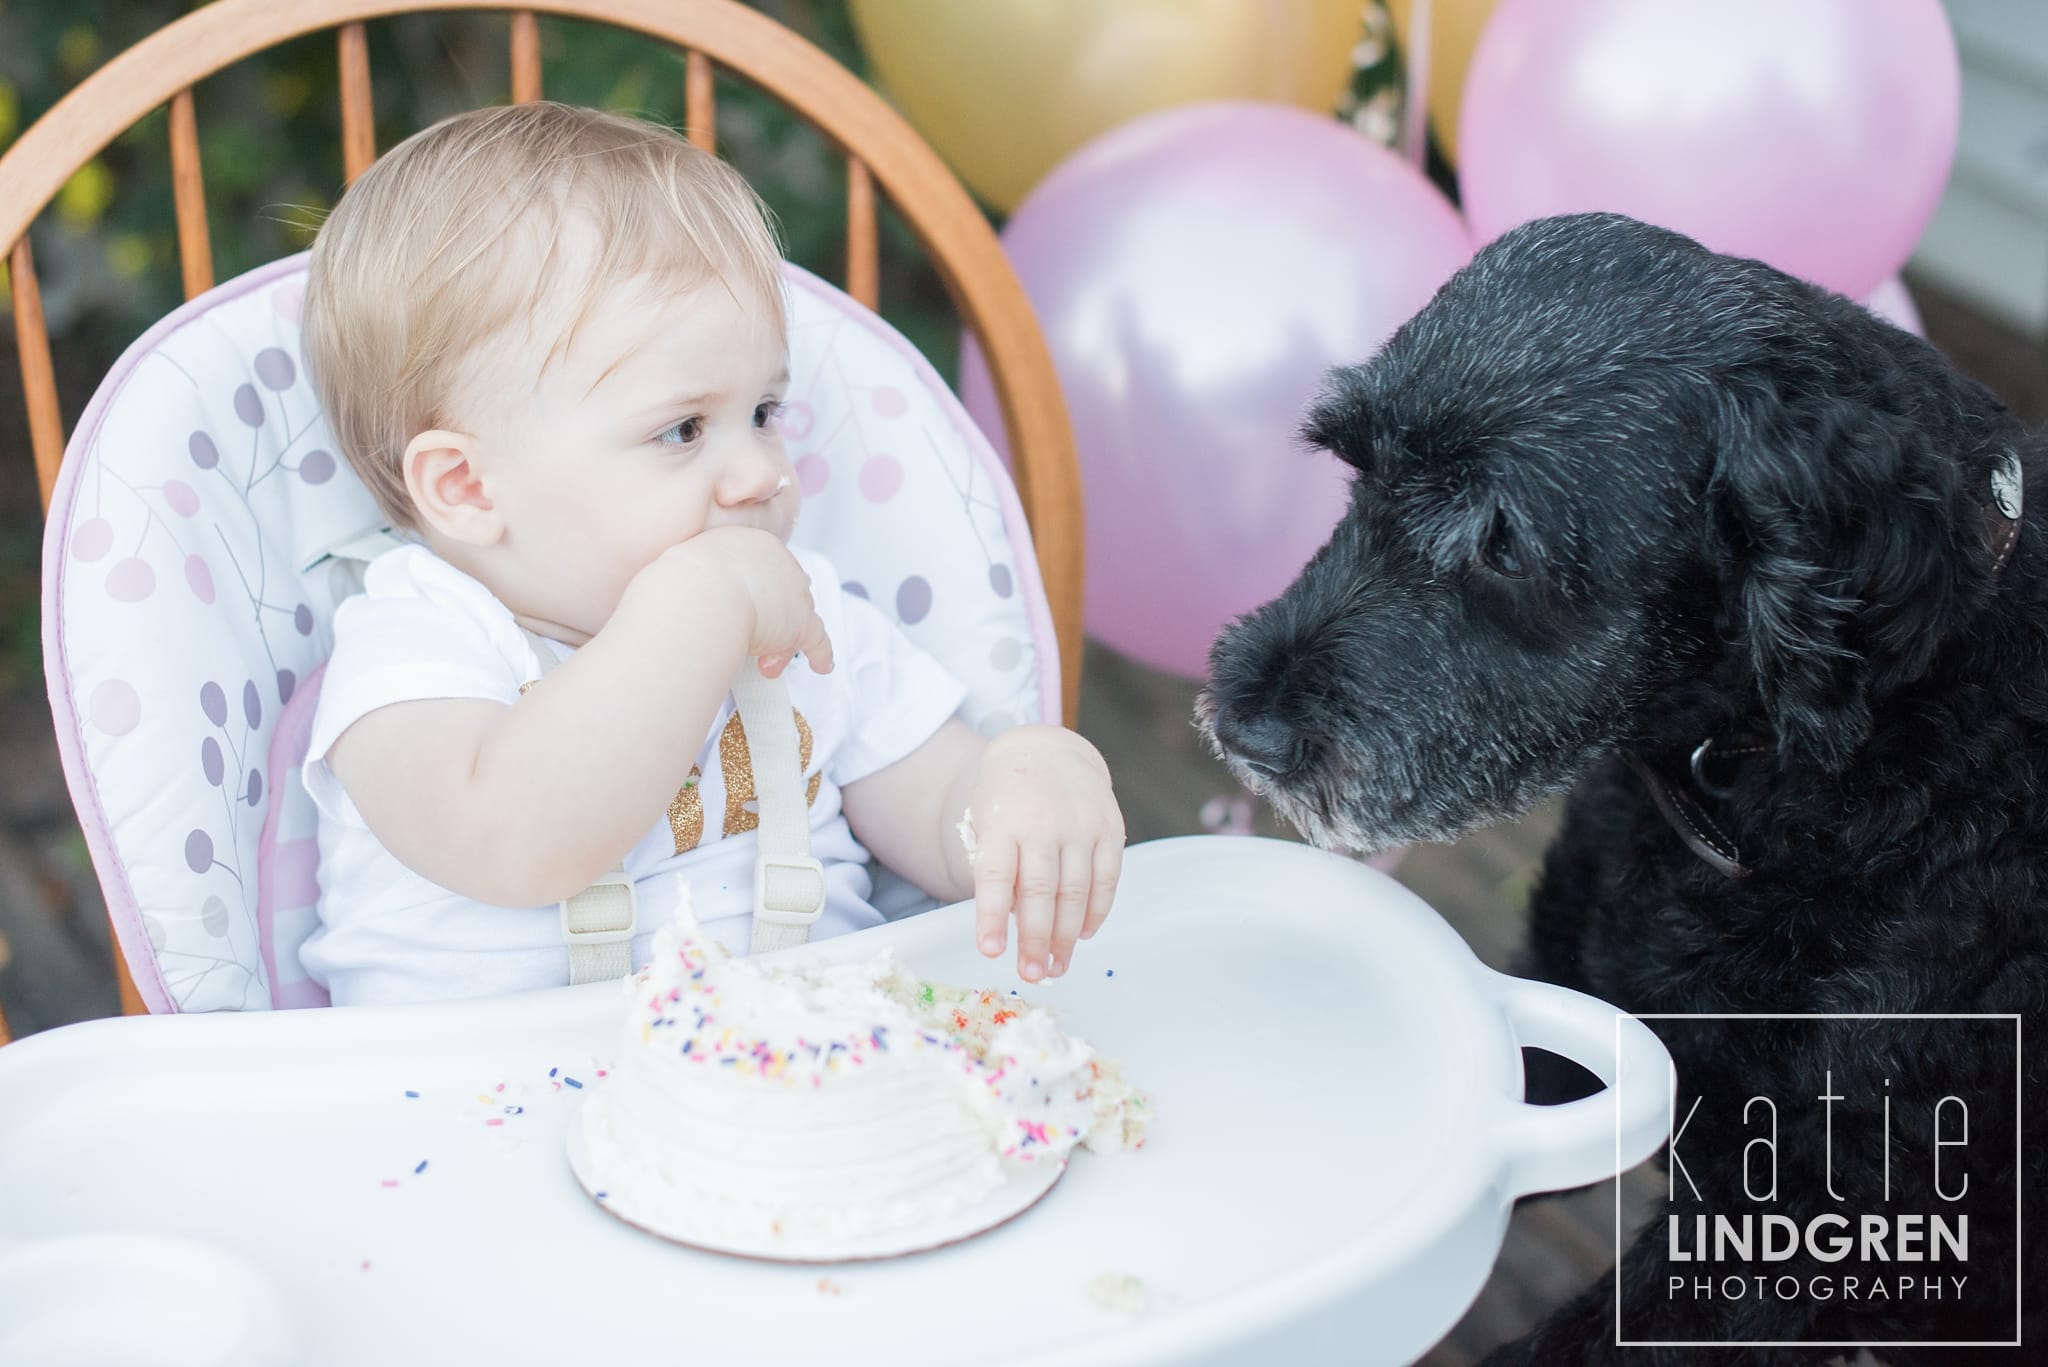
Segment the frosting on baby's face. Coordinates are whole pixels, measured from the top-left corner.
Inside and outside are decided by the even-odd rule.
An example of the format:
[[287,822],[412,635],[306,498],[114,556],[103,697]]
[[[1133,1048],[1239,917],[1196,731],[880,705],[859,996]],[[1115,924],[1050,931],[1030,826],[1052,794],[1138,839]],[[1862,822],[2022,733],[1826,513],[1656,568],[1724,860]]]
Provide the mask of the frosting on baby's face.
[[[776,419],[789,383],[786,344],[768,311],[781,301],[744,301],[717,278],[679,289],[674,282],[643,274],[620,280],[599,294],[581,321],[571,320],[570,300],[553,300],[524,332],[492,344],[499,354],[473,361],[454,425],[473,446],[466,485],[450,484],[463,499],[434,548],[483,582],[527,624],[555,638],[579,645],[608,620],[631,578],[664,551],[712,527],[745,524],[788,538],[799,499]],[[576,248],[565,243],[555,257],[574,270]]]

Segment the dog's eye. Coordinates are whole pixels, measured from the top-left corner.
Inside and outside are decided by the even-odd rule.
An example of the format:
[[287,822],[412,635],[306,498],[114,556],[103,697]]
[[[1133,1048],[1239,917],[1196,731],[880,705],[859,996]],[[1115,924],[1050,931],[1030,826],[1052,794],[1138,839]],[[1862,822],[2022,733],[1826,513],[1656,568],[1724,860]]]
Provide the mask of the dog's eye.
[[1527,577],[1529,571],[1517,547],[1512,529],[1505,515],[1497,513],[1486,544],[1481,553],[1481,560],[1489,569],[1507,578],[1518,579]]

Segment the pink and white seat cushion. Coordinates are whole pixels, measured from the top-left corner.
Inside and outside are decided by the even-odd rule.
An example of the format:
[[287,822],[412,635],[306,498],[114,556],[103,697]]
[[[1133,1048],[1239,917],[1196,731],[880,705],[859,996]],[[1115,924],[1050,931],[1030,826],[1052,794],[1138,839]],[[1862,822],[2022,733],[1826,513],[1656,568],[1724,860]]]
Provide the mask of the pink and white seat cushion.
[[[338,456],[299,358],[305,260],[301,255],[252,270],[179,308],[130,347],[100,388],[70,441],[45,532],[43,620],[46,675],[67,779],[126,960],[151,1010],[236,1010],[325,1004],[296,957],[312,926],[319,885],[312,809],[297,780],[335,603],[354,575],[320,551],[376,524],[375,505]],[[942,381],[898,333],[838,290],[789,266],[793,382],[783,426],[805,499],[798,540],[830,554],[845,577],[968,685],[967,720],[985,730],[1060,716],[1056,648],[1028,531],[1004,468]]]

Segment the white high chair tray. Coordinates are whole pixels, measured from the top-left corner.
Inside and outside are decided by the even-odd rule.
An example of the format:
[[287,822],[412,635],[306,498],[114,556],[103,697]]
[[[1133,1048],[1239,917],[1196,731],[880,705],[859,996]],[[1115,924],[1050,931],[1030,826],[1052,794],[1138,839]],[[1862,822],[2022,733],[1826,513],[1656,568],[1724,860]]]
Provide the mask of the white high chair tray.
[[[1132,847],[1115,914],[1062,980],[1027,988],[1152,1093],[1157,1108],[1148,1146],[1132,1155],[1079,1154],[1044,1202],[984,1236],[912,1258],[823,1268],[740,1261],[677,1247],[615,1221],[582,1192],[563,1158],[566,1123],[611,1056],[625,1005],[615,984],[435,1006],[105,1020],[64,1028],[0,1049],[0,1361],[23,1361],[7,1345],[72,1343],[78,1361],[176,1363],[614,1362],[679,1352],[700,1363],[1116,1363],[1412,1360],[1450,1329],[1486,1280],[1516,1193],[1595,1180],[1645,1158],[1664,1136],[1671,1093],[1668,1058],[1644,1026],[1587,997],[1492,974],[1433,912],[1393,880],[1350,861],[1284,842],[1204,836]],[[923,974],[960,983],[1019,988],[1013,961],[981,959],[964,903],[801,950],[841,959],[889,947]],[[1521,1105],[1519,1043],[1560,1050],[1620,1085],[1562,1108]],[[192,1309],[145,1335],[123,1317],[165,1301]],[[1091,1295],[1104,1273],[1142,1284],[1141,1298]],[[179,1292],[150,1301],[139,1269],[155,1265]],[[175,1235],[222,1256],[181,1265]],[[114,1347],[141,1337],[156,1351],[130,1358]]]

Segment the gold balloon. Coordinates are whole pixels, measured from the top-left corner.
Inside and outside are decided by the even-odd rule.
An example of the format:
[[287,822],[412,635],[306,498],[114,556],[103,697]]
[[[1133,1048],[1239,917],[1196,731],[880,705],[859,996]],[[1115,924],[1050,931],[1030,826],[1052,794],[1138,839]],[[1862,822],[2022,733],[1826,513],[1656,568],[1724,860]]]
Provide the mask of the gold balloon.
[[1006,213],[1057,163],[1095,135],[1143,113],[1182,103],[1231,98],[1270,100],[1330,112],[1350,78],[1352,51],[1363,29],[1363,0],[851,0],[852,18],[879,81],[913,125],[976,193]]
[[[1431,0],[1429,7],[1429,75],[1426,95],[1431,126],[1445,158],[1455,164],[1458,159],[1459,114],[1465,80],[1480,36],[1500,0]],[[1398,40],[1405,46],[1408,41],[1411,0],[1386,0]]]

